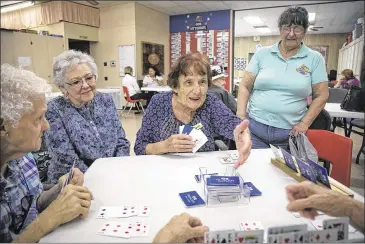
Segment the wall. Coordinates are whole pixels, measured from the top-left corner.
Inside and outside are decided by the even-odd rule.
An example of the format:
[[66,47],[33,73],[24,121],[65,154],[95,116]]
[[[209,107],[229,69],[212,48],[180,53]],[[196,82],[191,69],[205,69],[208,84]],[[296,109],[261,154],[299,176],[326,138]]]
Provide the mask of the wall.
[[[90,51],[95,60],[99,70],[99,77],[97,83],[97,87],[100,88],[108,86],[121,86],[121,77],[119,76],[118,45],[128,45],[136,43],[135,6],[135,3],[121,3],[121,4],[110,6],[100,8],[100,27],[98,30],[98,34],[99,38],[98,42],[92,43],[90,45]],[[116,60],[116,67],[110,67],[110,61]],[[102,65],[104,62],[108,62],[107,66]],[[108,81],[104,81],[104,77],[108,77]]]
[[36,30],[37,31],[41,30],[48,31],[50,35],[51,34],[64,35],[64,22],[59,22],[54,24],[41,26],[33,28],[29,28],[32,30]]
[[[337,70],[338,59],[339,51],[345,41],[345,34],[307,34],[303,42],[307,45],[328,45],[329,47],[327,65],[327,72],[332,69]],[[235,37],[235,47],[234,54],[236,58],[248,58],[248,53],[254,53],[256,49],[256,44],[260,44],[263,46],[268,46],[273,44],[280,40],[280,38],[277,34],[276,36],[260,36],[260,42],[254,42],[252,37]],[[233,75],[236,77],[242,77],[244,72],[235,70]]]
[[136,35],[136,67],[137,71],[136,73],[138,79],[143,79],[142,64],[142,42],[148,42],[153,43],[160,44],[164,45],[164,67],[165,73],[163,73],[165,80],[169,72],[170,55],[169,48],[169,40],[170,36],[169,31],[169,16],[157,11],[146,7],[136,3],[135,6],[135,13]]
[[68,39],[72,39],[90,41],[98,41],[98,36],[99,36],[97,27],[93,27],[84,25],[76,24],[67,22],[63,22],[64,26],[64,32],[65,50],[69,50],[68,43]]

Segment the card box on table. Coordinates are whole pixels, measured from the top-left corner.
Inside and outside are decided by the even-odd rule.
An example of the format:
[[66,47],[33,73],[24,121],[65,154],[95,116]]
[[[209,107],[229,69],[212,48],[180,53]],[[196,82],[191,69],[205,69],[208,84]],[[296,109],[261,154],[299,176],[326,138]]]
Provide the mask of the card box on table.
[[[203,182],[204,192],[204,198],[207,207],[226,206],[245,204],[249,203],[250,199],[250,190],[248,186],[244,185],[244,181],[242,177],[237,173],[234,167],[229,166],[224,173],[215,172],[214,173],[212,169],[204,167],[199,168],[200,172],[201,181]],[[232,191],[227,192],[221,191],[211,190],[207,183],[207,179],[213,175],[216,176],[215,173],[222,176],[238,176],[239,180],[238,186]]]
[[[271,161],[272,164],[281,170],[285,173],[293,178],[297,181],[300,182],[308,180],[300,174],[294,171],[287,166],[282,158],[276,159],[278,158],[272,158]],[[331,189],[339,192],[343,194],[347,195],[351,197],[354,197],[354,194],[349,191],[349,188],[339,183],[335,182],[331,179],[329,179],[330,181]],[[321,183],[317,182],[317,185],[327,188],[326,186]]]

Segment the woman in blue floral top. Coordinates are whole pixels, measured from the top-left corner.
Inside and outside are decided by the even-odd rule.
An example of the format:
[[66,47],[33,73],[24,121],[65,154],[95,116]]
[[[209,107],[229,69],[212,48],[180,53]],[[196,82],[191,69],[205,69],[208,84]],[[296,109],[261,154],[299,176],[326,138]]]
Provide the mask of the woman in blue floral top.
[[184,55],[178,60],[168,78],[168,84],[172,88],[173,92],[161,93],[153,96],[144,116],[142,122],[141,128],[138,132],[134,149],[137,155],[150,154],[161,154],[177,152],[192,152],[195,144],[191,136],[182,134],[179,134],[179,126],[186,124],[193,125],[200,123],[203,125],[202,131],[209,140],[199,149],[200,152],[207,151],[212,151],[215,149],[213,137],[218,134],[228,139],[235,140],[237,149],[239,153],[239,158],[236,167],[244,162],[249,155],[251,148],[251,141],[249,132],[247,128],[248,124],[248,120],[242,121],[238,118],[217,98],[213,95],[207,93],[208,88],[211,84],[211,71],[209,62],[206,57],[199,53]]
[[119,120],[117,111],[110,95],[102,93],[96,92],[97,67],[92,57],[79,51],[69,50],[56,57],[53,66],[53,80],[63,93],[65,97],[58,97],[48,103],[48,107],[46,117],[50,125],[50,129],[45,134],[46,142],[51,158],[50,164],[48,170],[48,181],[52,183],[56,182],[59,177],[69,171],[75,159],[76,161],[75,166],[84,172],[88,169],[95,160],[99,158],[112,157],[129,156],[130,146],[129,142],[125,137],[125,133]]

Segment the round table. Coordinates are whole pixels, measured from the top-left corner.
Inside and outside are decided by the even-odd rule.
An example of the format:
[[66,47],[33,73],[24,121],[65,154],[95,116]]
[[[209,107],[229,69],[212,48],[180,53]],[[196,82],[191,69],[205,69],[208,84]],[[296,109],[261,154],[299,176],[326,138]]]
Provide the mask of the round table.
[[[226,207],[206,207],[186,208],[178,194],[182,192],[196,190],[204,199],[203,188],[203,183],[197,183],[194,178],[194,174],[199,174],[199,167],[213,167],[222,171],[227,166],[220,163],[217,157],[227,155],[227,151],[190,154],[182,156],[176,155],[168,155],[158,156],[152,155],[97,159],[85,174],[85,185],[92,191],[94,198],[89,215],[84,219],[79,219],[61,226],[43,238],[41,242],[90,242],[94,243],[105,242],[125,242],[129,243],[136,242],[152,242],[157,233],[174,215],[186,212],[201,219],[204,225],[208,226],[211,230],[234,229],[239,230],[239,221],[261,221],[266,231],[269,226],[307,223],[309,229],[314,229],[309,220],[304,218],[297,218],[285,208],[287,204],[285,189],[286,185],[297,182],[270,163],[270,158],[274,156],[270,149],[252,150],[250,157],[245,164],[239,167],[238,171],[245,181],[250,181],[262,192],[262,196],[256,197],[251,197],[250,202],[242,205]],[[150,231],[147,237],[124,239],[98,235],[97,232],[106,221],[118,221],[127,222],[143,221],[150,224]],[[151,209],[150,217],[132,217],[124,219],[95,219],[100,206],[121,205],[131,205],[129,204],[149,205]],[[364,236],[359,232],[349,235],[351,239]],[[363,197],[354,192],[355,198],[364,202]],[[318,217],[327,218],[324,215]]]

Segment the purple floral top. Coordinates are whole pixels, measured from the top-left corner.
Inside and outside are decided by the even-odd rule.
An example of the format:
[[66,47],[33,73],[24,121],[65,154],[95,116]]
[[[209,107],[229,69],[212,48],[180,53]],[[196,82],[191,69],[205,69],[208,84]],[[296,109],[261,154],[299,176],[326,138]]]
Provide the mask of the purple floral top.
[[79,168],[82,172],[86,171],[93,161],[99,158],[112,157],[129,156],[130,147],[130,143],[125,137],[125,133],[117,114],[117,111],[110,95],[97,92],[92,102],[87,105],[80,108],[75,107],[74,105],[63,97],[58,97],[49,102],[46,117],[50,125],[50,129],[45,134],[46,144],[51,157],[50,164],[48,168],[48,182],[53,183],[57,183],[58,179],[69,171],[75,159],[76,160],[75,167]]
[[[184,125],[181,121],[177,120],[172,110],[172,92],[165,92],[154,95],[151,100],[142,121],[142,125],[139,131],[138,131],[134,149],[136,155],[143,155],[148,144],[162,141],[166,139],[171,135],[179,133],[179,126]],[[214,95],[208,93],[204,104],[198,109],[189,125],[194,125],[200,123],[204,126],[202,130],[209,140],[199,149],[199,152],[210,151],[214,151],[215,147],[214,142],[214,136],[220,135],[228,139],[234,140],[233,132],[236,126],[241,123],[241,120],[235,116],[229,108],[219,99]]]
[[352,78],[354,79],[344,80],[340,80],[341,84],[340,87],[344,89],[349,89],[353,86],[359,86],[360,82],[357,78]]

